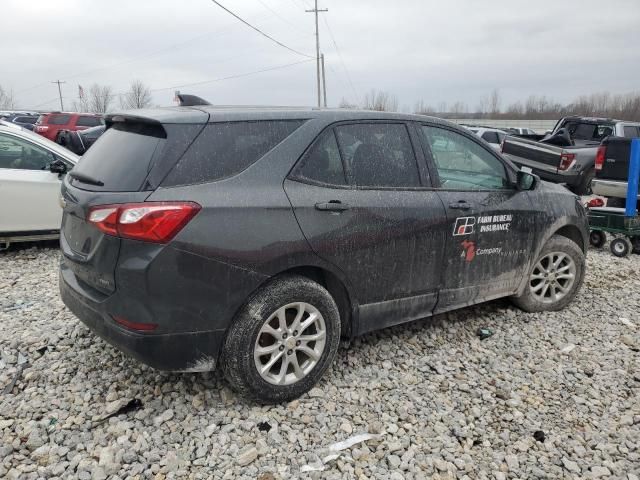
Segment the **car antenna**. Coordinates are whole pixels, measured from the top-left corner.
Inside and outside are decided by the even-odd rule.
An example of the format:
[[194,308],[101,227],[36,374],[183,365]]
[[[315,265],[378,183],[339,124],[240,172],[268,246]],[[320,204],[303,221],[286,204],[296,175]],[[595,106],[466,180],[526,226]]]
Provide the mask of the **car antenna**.
[[211,105],[211,103],[199,97],[194,95],[184,94],[177,94],[176,96],[178,100],[178,106],[196,106]]

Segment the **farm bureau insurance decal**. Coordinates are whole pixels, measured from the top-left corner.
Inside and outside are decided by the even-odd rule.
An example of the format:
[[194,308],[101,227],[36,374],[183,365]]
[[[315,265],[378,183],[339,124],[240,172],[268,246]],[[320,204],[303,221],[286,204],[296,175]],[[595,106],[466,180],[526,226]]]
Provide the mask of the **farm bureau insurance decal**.
[[477,218],[477,224],[479,227],[479,233],[490,232],[496,232],[509,231],[512,219],[512,214],[503,214],[505,215],[481,216]]

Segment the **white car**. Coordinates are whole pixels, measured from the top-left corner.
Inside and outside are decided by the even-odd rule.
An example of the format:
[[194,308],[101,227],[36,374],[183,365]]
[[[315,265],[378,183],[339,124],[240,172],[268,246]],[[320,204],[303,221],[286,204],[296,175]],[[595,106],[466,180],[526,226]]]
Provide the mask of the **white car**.
[[58,238],[62,213],[59,202],[61,177],[79,161],[78,156],[57,144],[41,136],[8,122],[0,121],[0,248],[7,247],[10,242],[39,240]]
[[497,129],[492,128],[469,126],[465,128],[467,128],[472,132],[489,143],[490,147],[495,150],[499,152],[501,145],[502,141],[507,134],[505,131]]

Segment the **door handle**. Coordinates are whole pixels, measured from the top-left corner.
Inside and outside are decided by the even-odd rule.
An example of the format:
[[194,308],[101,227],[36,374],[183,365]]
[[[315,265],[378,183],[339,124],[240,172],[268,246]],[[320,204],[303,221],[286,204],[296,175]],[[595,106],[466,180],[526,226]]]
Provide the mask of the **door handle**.
[[350,209],[350,205],[341,202],[336,200],[332,200],[328,202],[316,203],[315,206],[316,209],[322,211],[326,211],[341,212]]
[[468,203],[462,200],[458,202],[454,202],[449,204],[449,208],[453,209],[462,210],[468,210],[472,208],[472,204]]

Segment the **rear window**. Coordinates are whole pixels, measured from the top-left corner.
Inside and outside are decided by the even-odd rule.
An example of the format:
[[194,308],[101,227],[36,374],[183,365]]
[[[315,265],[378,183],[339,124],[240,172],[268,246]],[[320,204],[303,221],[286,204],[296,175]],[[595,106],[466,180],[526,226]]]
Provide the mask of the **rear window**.
[[70,119],[70,115],[49,115],[47,123],[50,125],[64,125],[68,123]]
[[100,117],[88,116],[79,116],[76,122],[76,126],[83,126],[92,127],[97,126],[102,124],[102,120]]
[[[104,183],[104,187],[99,187],[98,190],[115,191],[139,191],[152,165],[152,160],[157,152],[161,151],[166,139],[159,136],[148,135],[143,131],[127,131],[117,124],[107,130],[83,156],[81,160],[74,169],[77,172]],[[95,186],[73,179],[73,185],[83,189],[96,190]]]
[[183,185],[210,182],[232,176],[244,170],[261,158],[299,127],[305,121],[301,120],[289,121],[255,121],[214,123],[207,125],[165,180],[163,186]]
[[14,119],[14,122],[17,123],[29,124],[33,124],[36,122],[37,118],[33,116],[26,116],[22,117],[18,117]]
[[624,131],[624,137],[627,138],[635,138],[639,136],[639,134],[638,127],[632,126],[625,126],[623,127]]

